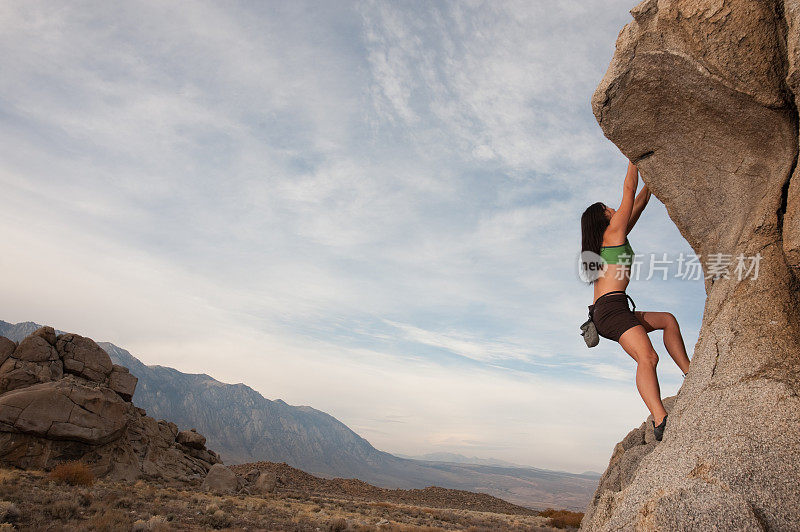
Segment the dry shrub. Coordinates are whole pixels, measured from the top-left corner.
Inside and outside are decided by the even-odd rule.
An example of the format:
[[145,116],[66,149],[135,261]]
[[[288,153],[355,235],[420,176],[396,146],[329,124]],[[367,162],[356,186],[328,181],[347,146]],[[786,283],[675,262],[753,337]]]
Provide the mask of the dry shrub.
[[379,532],[378,528],[374,526],[366,524],[361,525],[356,523],[352,525],[352,530],[355,532]]
[[14,503],[7,501],[0,501],[0,520],[5,523],[11,523],[15,522],[19,519],[20,515],[20,511]]
[[133,523],[132,532],[164,532],[170,530],[170,528],[166,522],[167,520],[162,516],[153,516],[147,521],[140,519]]
[[582,512],[573,512],[566,510],[556,510],[552,508],[549,508],[539,513],[540,516],[546,517],[551,519],[551,525],[557,528],[568,528],[572,527],[576,528],[580,527],[580,524],[584,515]]
[[90,486],[94,484],[95,480],[94,475],[85,463],[76,460],[60,463],[49,474],[50,479],[60,483],[64,483],[74,485]]
[[113,506],[117,508],[121,508],[130,509],[134,507],[136,503],[132,497],[127,496],[123,496],[113,502]]
[[149,530],[154,531],[166,531],[172,529],[168,524],[169,519],[167,517],[158,515],[156,516],[152,516],[148,521]]
[[328,530],[331,532],[342,532],[348,528],[348,524],[345,518],[338,518],[331,521],[328,525]]
[[397,504],[389,502],[381,501],[372,501],[368,503],[371,506],[387,508],[395,509],[397,508]]
[[68,520],[75,516],[78,510],[78,502],[74,499],[69,499],[65,500],[59,500],[46,507],[46,511],[53,519]]
[[420,517],[426,517],[429,515],[438,519],[442,521],[456,521],[459,519],[459,515],[455,512],[451,510],[443,509],[438,509],[430,508],[421,513]]
[[19,472],[15,470],[5,469],[0,469],[0,483],[5,483],[16,484],[19,479]]
[[228,498],[224,500],[219,504],[219,508],[225,512],[230,513],[235,512],[236,506],[232,498]]
[[76,497],[78,504],[82,507],[89,507],[92,502],[93,498],[91,492],[85,489],[77,492]]
[[210,526],[215,529],[228,528],[231,524],[231,520],[230,516],[221,510],[216,510],[213,514],[207,516],[205,520],[206,524]]
[[131,518],[125,511],[117,509],[107,509],[106,511],[97,514],[90,519],[85,526],[85,530],[90,530],[93,532],[117,532],[121,530],[131,530],[133,522]]

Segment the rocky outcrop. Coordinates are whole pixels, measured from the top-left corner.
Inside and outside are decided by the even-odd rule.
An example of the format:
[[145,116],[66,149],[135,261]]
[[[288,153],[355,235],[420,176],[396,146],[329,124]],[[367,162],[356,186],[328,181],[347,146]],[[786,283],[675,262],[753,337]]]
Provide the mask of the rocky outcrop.
[[800,7],[798,0],[686,0],[666,1],[646,0],[632,10],[633,20],[618,35],[614,59],[592,98],[593,111],[606,136],[640,169],[643,181],[665,205],[669,215],[704,264],[706,301],[700,335],[694,351],[689,374],[674,401],[663,441],[648,450],[636,430],[620,443],[625,452],[616,452],[581,525],[587,530],[685,530],[689,529],[800,530],[800,486],[795,478],[800,466],[800,317],[800,178],[797,174]]
[[52,327],[41,327],[18,343],[0,336],[0,463],[21,468],[50,468],[63,460],[80,459],[88,464],[97,475],[120,479],[132,479],[147,476],[178,480],[202,479],[213,464],[220,463],[219,456],[205,448],[205,438],[196,432],[181,437],[175,424],[163,420],[156,421],[130,402],[138,380],[124,367],[113,364],[107,353],[92,340],[75,334],[56,335]]

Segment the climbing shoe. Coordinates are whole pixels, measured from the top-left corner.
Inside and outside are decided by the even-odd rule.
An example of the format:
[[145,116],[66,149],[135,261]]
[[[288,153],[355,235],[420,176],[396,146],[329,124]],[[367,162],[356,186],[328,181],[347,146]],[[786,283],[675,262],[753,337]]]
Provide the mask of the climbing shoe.
[[661,423],[657,426],[655,425],[654,420],[650,422],[653,424],[655,437],[657,441],[662,441],[663,435],[666,426],[667,418],[666,414]]

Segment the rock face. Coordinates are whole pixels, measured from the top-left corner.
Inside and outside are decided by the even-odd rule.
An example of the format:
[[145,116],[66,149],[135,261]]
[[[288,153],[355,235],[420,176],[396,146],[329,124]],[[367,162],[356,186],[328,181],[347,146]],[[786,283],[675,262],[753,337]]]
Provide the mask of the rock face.
[[[663,441],[649,449],[638,428],[620,442],[582,523],[585,530],[682,530],[693,529],[800,530],[800,485],[796,478],[800,465],[800,344],[800,178],[798,174],[798,96],[800,92],[800,0],[684,0],[668,1],[645,0],[631,11],[634,19],[619,33],[614,59],[592,98],[593,111],[606,136],[637,166],[650,190],[664,203],[672,220],[703,262],[707,297],[699,340],[695,347],[689,374],[674,401]],[[714,263],[727,265],[728,276],[715,274]],[[740,276],[736,269],[741,253],[745,269]],[[745,271],[759,260],[757,270]]]
[[16,344],[5,337],[0,338],[0,463],[23,468],[50,468],[63,460],[80,459],[88,463],[97,475],[120,479],[133,479],[143,476],[182,480],[203,477],[212,466],[220,461],[218,455],[204,448],[205,438],[195,432],[188,438],[180,438],[176,424],[147,417],[144,411],[131,403],[137,380],[126,368],[113,364],[107,353],[91,339],[72,334],[56,335],[52,327],[42,327]]

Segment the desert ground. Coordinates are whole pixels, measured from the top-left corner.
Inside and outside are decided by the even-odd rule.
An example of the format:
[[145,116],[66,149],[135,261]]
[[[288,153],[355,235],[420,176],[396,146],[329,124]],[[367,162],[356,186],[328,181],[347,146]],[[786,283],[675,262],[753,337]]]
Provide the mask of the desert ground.
[[58,469],[50,472],[33,470],[0,469],[0,530],[135,530],[214,530],[367,531],[423,531],[462,530],[474,532],[502,530],[521,531],[551,531],[577,524],[582,515],[569,512],[541,512],[517,506],[486,495],[438,488],[419,490],[387,490],[349,479],[320,479],[284,465],[263,462],[234,466],[240,470],[256,468],[275,470],[279,482],[271,493],[259,495],[243,493],[227,495],[203,491],[200,482],[171,484],[163,481],[138,480],[131,482],[96,479],[87,468]]

